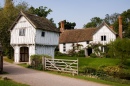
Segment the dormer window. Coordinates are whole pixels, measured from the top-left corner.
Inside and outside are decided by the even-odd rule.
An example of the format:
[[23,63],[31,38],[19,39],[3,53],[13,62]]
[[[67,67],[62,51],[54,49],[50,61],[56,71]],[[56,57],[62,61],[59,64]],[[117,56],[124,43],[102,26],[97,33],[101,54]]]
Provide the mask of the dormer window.
[[21,28],[20,30],[19,28],[19,36],[25,36],[25,28]]
[[45,37],[45,32],[42,32],[41,35],[43,37]]

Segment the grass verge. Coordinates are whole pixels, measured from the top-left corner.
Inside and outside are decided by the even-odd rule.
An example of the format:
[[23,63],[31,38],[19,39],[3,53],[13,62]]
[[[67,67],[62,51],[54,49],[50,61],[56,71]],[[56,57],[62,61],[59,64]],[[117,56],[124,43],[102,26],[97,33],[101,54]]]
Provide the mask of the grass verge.
[[0,80],[0,86],[29,86],[29,85],[18,83],[14,81],[10,80],[1,80],[1,77]]
[[70,74],[64,73],[60,73],[53,71],[44,71],[46,72],[58,75],[65,76],[78,79],[90,81],[103,84],[114,86],[128,86],[130,85],[118,83],[114,82],[107,81],[99,79],[89,77],[81,75],[77,75],[73,76]]
[[9,59],[5,56],[4,55],[3,60],[7,62],[11,63],[15,62],[11,59]]

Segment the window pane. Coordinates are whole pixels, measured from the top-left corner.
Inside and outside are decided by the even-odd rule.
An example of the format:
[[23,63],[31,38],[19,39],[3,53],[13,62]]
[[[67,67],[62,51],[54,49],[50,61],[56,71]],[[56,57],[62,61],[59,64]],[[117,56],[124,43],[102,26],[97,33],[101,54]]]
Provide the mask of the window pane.
[[104,41],[106,41],[106,36],[104,36]]
[[65,53],[66,49],[66,45],[67,44],[63,43],[63,50]]
[[89,44],[89,41],[86,41],[87,44]]
[[19,29],[19,36],[25,36],[25,29]]
[[103,36],[101,36],[101,41],[103,41]]
[[45,32],[42,32],[41,36],[44,37],[45,36]]

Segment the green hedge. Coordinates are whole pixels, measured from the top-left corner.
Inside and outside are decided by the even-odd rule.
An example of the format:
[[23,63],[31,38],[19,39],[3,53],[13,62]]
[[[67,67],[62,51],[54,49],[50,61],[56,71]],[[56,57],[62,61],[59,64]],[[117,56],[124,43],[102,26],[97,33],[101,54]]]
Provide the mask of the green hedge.
[[80,74],[81,73],[84,75],[94,76],[101,79],[109,81],[118,82],[124,84],[130,84],[130,80],[129,82],[130,78],[130,74],[129,71],[124,70],[126,69],[122,69],[118,66],[103,66],[105,67],[98,68],[98,69],[90,67],[83,67],[81,72],[80,70]]
[[45,55],[32,55],[31,58],[31,66],[30,67],[34,69],[41,70],[43,70],[42,59],[43,57],[50,58],[51,58],[51,56]]

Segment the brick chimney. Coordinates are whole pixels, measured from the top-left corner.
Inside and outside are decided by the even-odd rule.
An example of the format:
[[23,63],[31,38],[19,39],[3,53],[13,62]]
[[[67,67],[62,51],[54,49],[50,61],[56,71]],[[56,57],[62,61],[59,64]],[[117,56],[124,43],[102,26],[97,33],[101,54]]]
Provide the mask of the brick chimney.
[[111,24],[110,28],[113,30],[114,30],[114,28]]
[[122,40],[122,18],[119,14],[118,20],[119,18],[119,36]]
[[64,32],[65,28],[64,25],[64,21],[61,21],[60,24],[61,27],[60,30],[61,33]]

